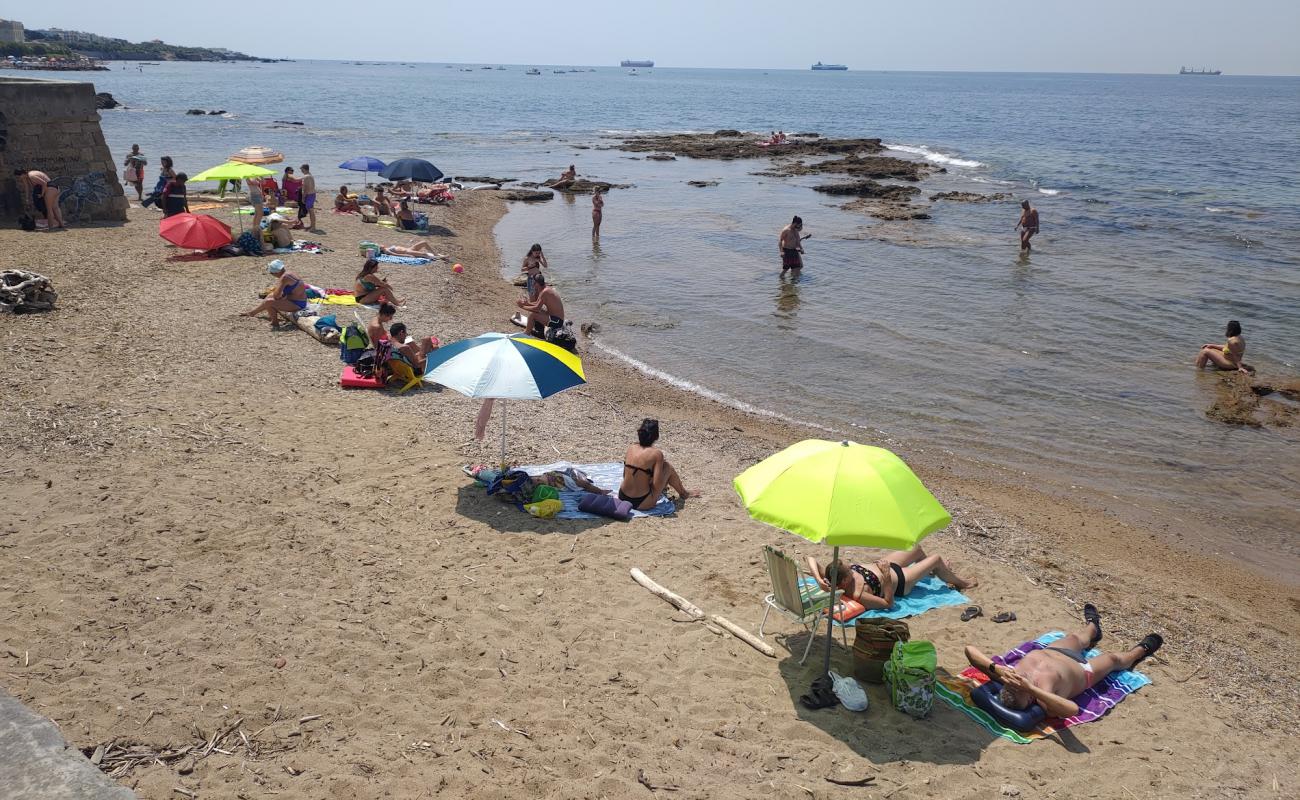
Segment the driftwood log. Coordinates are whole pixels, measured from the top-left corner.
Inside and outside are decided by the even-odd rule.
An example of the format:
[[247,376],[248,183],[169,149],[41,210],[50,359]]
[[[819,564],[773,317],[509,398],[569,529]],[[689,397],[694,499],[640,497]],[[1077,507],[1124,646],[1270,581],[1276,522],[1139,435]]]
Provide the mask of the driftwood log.
[[0,311],[12,311],[16,313],[52,310],[57,300],[57,293],[49,279],[39,274],[23,270],[12,269],[0,271]]
[[[694,621],[705,621],[706,615],[702,610],[684,598],[676,594],[652,580],[638,568],[631,568],[631,575],[634,580],[652,593],[691,616]],[[775,651],[764,642],[723,617],[714,615],[708,618],[713,624],[731,634],[760,652],[770,657],[776,657]]]

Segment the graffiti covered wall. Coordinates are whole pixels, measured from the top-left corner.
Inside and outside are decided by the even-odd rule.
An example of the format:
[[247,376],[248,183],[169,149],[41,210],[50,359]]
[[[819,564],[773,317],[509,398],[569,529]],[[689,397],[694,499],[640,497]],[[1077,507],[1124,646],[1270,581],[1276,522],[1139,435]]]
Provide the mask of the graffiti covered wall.
[[12,218],[23,212],[24,205],[12,173],[16,169],[35,169],[45,172],[60,189],[60,205],[68,221],[126,220],[127,203],[115,166],[102,133],[93,84],[88,83],[0,77],[0,217]]

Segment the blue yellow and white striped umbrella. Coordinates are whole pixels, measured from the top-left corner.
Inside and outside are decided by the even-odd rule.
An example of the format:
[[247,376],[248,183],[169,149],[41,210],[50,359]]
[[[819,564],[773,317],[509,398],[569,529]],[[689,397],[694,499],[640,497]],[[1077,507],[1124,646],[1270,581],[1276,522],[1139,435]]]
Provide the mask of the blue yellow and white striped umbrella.
[[[511,336],[499,333],[487,333],[480,336],[443,346],[427,356],[424,378],[473,398],[494,399],[541,399],[586,382],[580,359],[572,353],[546,341],[523,334]],[[502,413],[502,464],[505,465],[506,411],[503,402]]]

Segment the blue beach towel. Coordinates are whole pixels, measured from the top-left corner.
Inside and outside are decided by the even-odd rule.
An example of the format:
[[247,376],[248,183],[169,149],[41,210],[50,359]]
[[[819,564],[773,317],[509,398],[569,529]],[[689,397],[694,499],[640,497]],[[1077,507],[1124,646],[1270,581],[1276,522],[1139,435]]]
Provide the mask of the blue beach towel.
[[[617,462],[590,464],[580,464],[564,461],[542,465],[527,465],[516,467],[532,475],[539,475],[546,472],[575,468],[585,473],[593,484],[616,493],[622,481],[623,465]],[[559,497],[564,509],[555,516],[562,519],[606,519],[577,509],[584,492],[560,492]],[[633,510],[633,518],[651,516],[665,516],[673,514],[676,509],[675,505],[665,497],[661,497],[656,505],[648,511]]]
[[419,265],[425,265],[431,263],[432,259],[424,258],[397,256],[380,254],[374,260],[383,263],[418,266]]
[[[934,576],[928,576],[916,584],[908,595],[901,597],[895,597],[893,608],[886,610],[868,610],[856,617],[845,622],[835,621],[834,624],[841,627],[854,625],[857,619],[868,618],[898,619],[919,615],[929,610],[942,607],[969,604],[970,600],[960,592],[950,587],[940,579]],[[806,576],[800,580],[810,583],[815,583],[813,578]]]

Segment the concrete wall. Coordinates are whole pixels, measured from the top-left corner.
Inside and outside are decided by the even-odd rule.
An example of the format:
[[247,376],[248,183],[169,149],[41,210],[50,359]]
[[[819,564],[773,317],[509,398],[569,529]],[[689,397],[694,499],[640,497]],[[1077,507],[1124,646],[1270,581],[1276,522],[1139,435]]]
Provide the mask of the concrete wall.
[[21,22],[5,20],[0,20],[0,43],[23,43],[25,40],[25,31]]
[[36,169],[45,172],[60,189],[60,205],[67,222],[91,220],[125,220],[128,206],[114,161],[105,142],[95,104],[93,84],[5,77],[0,79],[0,216],[12,218],[22,212],[24,205],[13,176],[14,169]]

